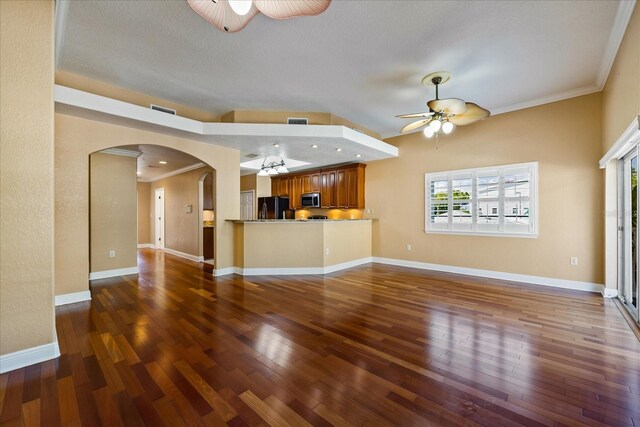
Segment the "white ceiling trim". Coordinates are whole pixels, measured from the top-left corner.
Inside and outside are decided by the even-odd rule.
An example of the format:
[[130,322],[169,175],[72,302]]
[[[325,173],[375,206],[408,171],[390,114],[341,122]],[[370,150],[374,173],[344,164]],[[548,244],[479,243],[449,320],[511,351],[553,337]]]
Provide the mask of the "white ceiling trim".
[[54,99],[56,103],[150,124],[203,136],[234,137],[272,137],[295,138],[329,138],[344,139],[352,143],[383,153],[387,157],[397,157],[399,152],[397,147],[362,133],[341,125],[305,125],[234,123],[202,122],[168,114],[143,107],[63,86],[55,84],[54,93]]
[[591,85],[589,86],[583,87],[571,90],[524,102],[494,109],[491,112],[492,115],[497,115],[546,104],[572,98],[597,92],[602,89],[595,85]]
[[611,30],[605,51],[597,77],[597,84],[600,89],[603,89],[605,85],[623,39],[634,9],[637,0],[628,0],[626,1],[620,1],[612,29]]
[[173,176],[177,175],[197,169],[208,165],[204,163],[200,162],[195,164],[179,169],[157,176],[153,178],[148,179],[142,178],[138,178],[138,182],[153,182]]
[[101,150],[100,153],[130,157],[136,158],[140,156],[142,153],[138,151],[124,149],[116,148],[108,148],[110,149]]

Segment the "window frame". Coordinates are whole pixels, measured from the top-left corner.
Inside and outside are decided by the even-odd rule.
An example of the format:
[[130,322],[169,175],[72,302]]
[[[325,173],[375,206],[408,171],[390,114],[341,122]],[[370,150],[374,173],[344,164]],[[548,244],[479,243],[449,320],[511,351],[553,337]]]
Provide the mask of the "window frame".
[[[424,230],[426,234],[445,234],[502,237],[537,238],[539,234],[539,205],[538,182],[538,161],[533,162],[510,164],[497,166],[425,173],[425,185],[424,189],[425,205],[425,225]],[[471,176],[471,191],[470,195],[471,217],[471,224],[453,221],[454,188],[452,181]],[[446,224],[442,222],[431,222],[431,209],[433,205],[431,194],[431,184],[435,181],[447,181],[447,200],[448,212]],[[524,225],[514,224],[507,221],[506,202],[521,201],[529,204],[528,212],[529,222],[526,231],[517,231],[517,227],[524,228]],[[505,176],[517,175],[521,174],[525,170],[529,177],[529,195],[516,198],[512,196],[506,196]],[[498,224],[478,223],[478,203],[494,203],[498,202]],[[497,196],[478,198],[478,178],[498,176],[498,192]],[[495,171],[495,175],[490,174]]]

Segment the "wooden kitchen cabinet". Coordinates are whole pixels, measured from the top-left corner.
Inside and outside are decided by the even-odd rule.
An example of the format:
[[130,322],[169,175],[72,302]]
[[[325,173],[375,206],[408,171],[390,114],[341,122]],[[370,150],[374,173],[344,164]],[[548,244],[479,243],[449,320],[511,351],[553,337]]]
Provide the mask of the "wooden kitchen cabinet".
[[304,172],[271,178],[272,196],[288,196],[290,208],[301,209],[301,194],[312,193],[316,192],[321,194],[321,208],[343,208],[364,209],[365,203],[364,191],[365,173],[366,164],[349,164],[325,169]]
[[322,208],[336,208],[336,202],[335,198],[336,192],[336,170],[331,170],[329,171],[323,171],[321,174],[321,197],[320,202]]
[[289,204],[290,208],[297,209],[301,208],[301,196],[303,192],[303,176],[293,176],[289,178]]

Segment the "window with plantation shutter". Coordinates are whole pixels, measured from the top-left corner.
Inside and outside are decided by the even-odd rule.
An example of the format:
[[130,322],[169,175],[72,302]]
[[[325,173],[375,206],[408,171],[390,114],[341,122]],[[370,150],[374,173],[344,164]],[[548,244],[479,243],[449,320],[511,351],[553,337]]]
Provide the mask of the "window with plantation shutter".
[[425,232],[432,233],[469,234],[521,237],[537,237],[538,232],[537,219],[537,162],[425,174]]

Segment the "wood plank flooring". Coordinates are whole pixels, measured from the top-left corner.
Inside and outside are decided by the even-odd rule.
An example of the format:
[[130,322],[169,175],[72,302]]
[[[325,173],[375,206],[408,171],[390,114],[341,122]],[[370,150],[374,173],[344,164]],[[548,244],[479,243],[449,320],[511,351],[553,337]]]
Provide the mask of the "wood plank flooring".
[[299,426],[395,425],[408,426],[451,425],[590,425],[640,426],[640,344],[613,303],[599,295],[372,264],[324,276],[212,277],[209,267],[147,249],[139,251],[140,274],[92,282],[93,301],[58,307],[56,319],[61,358],[0,375],[0,424],[5,425],[167,426],[242,425]]

